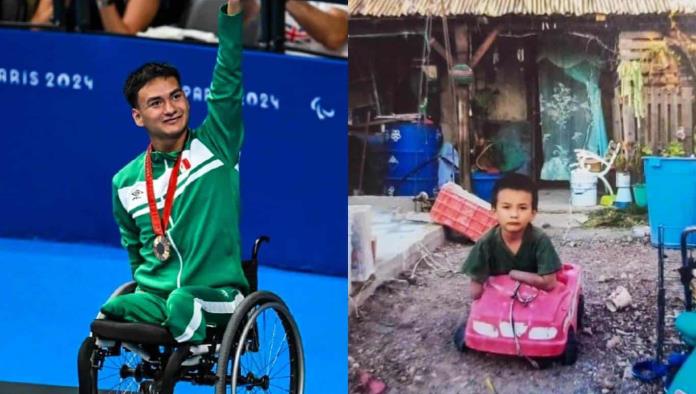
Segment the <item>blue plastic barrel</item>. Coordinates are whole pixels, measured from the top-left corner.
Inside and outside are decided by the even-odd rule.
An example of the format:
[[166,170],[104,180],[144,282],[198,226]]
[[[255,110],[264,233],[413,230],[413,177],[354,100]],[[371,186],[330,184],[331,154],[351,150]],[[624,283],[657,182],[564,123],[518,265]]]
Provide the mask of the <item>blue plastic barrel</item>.
[[[664,226],[664,246],[668,248],[680,248],[680,234],[686,226],[696,225],[696,158],[652,157],[646,157],[644,161],[648,206],[648,216],[651,232],[651,242],[655,247],[658,242],[658,229],[660,225]],[[692,246],[696,245],[696,236],[692,235],[687,239],[687,243]]]
[[387,155],[388,171],[384,187],[386,195],[405,196],[413,196],[425,190],[432,197],[437,189],[438,172],[437,174],[438,154],[442,139],[441,133],[437,127],[421,123],[400,123],[387,130]]
[[492,192],[496,182],[502,177],[502,173],[494,173],[476,172],[472,172],[472,188],[475,195],[486,201],[491,202],[492,198]]

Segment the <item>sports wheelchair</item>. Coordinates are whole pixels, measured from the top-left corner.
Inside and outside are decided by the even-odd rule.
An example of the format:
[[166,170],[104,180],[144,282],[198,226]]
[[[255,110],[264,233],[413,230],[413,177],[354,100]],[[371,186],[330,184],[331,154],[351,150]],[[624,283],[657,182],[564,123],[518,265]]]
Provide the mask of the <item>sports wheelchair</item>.
[[[293,318],[284,302],[272,292],[257,291],[258,252],[261,244],[270,240],[263,235],[254,242],[251,260],[243,260],[243,269],[251,289],[225,326],[207,325],[205,341],[200,346],[177,342],[164,326],[108,320],[101,312],[91,324],[91,334],[83,342],[78,353],[79,394],[118,393],[173,394],[176,383],[184,381],[200,385],[214,386],[216,394],[258,391],[264,392],[277,391],[301,394],[304,390],[304,357],[300,334]],[[113,292],[112,297],[133,292],[137,284],[131,281],[122,285]]]

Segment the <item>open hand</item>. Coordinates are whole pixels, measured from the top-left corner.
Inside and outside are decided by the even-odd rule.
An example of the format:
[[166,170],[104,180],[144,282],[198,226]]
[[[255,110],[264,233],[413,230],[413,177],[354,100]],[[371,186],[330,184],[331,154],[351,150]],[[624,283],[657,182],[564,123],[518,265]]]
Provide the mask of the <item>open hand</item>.
[[227,14],[229,15],[233,15],[237,13],[241,10],[240,1],[241,0],[228,0],[227,9]]

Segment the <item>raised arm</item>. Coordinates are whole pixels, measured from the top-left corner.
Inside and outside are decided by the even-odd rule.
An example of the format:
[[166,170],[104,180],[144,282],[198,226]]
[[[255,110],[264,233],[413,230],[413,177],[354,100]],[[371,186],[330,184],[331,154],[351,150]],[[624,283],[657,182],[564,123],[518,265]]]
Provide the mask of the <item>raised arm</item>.
[[242,17],[240,12],[241,8],[239,0],[228,0],[227,5],[223,9],[224,13],[220,13],[218,33],[219,37],[219,45],[208,100],[208,114],[198,130],[198,135],[204,143],[209,144],[213,151],[232,164],[237,163],[243,136],[243,129],[241,105],[242,93],[241,59],[242,37]]
[[303,27],[311,37],[329,49],[336,50],[342,47],[347,40],[348,32],[348,13],[341,9],[336,7],[325,12],[304,1],[288,0],[286,3],[286,9],[299,25]]
[[53,16],[53,0],[40,0],[34,13],[30,20],[31,23],[41,24],[42,23],[50,23]]

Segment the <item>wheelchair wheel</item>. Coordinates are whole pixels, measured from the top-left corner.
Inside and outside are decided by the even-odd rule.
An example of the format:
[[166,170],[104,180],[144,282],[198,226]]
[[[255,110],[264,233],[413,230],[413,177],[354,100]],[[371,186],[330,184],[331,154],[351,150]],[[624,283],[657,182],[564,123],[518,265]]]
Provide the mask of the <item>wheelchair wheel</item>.
[[91,394],[106,393],[110,394],[131,393],[153,393],[157,391],[151,381],[144,381],[143,377],[146,373],[140,357],[134,353],[119,349],[118,354],[106,355],[106,350],[98,348],[93,337],[87,337],[83,342],[78,353],[78,372],[79,394]]
[[295,322],[283,301],[274,294],[267,292],[254,292],[241,303],[228,324],[221,345],[218,362],[216,394],[237,393],[256,391],[263,392],[284,392],[300,394],[304,391],[304,358],[300,335]]

